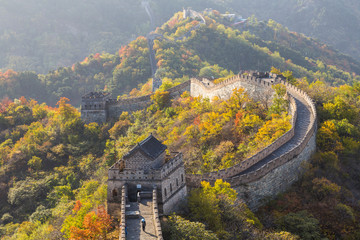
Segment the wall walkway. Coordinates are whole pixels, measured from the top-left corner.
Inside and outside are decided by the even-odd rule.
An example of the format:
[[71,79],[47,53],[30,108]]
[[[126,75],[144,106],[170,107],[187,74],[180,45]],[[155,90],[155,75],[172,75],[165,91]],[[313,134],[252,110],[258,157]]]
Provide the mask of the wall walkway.
[[[224,98],[229,97],[230,91],[236,87],[242,87],[243,84],[247,90],[250,83],[250,89],[254,89],[253,93],[260,93],[275,84],[284,84],[290,97],[290,111],[292,116],[293,126],[290,130],[270,145],[249,158],[234,166],[226,169],[201,175],[193,174],[195,175],[187,174],[186,179],[189,187],[199,187],[202,181],[214,182],[218,179],[223,179],[228,182],[237,190],[241,197],[246,198],[250,207],[256,208],[264,198],[273,197],[284,190],[297,180],[301,172],[301,165],[303,161],[308,161],[311,155],[316,149],[316,144],[315,139],[317,127],[317,115],[315,106],[312,100],[305,92],[286,82],[274,75],[269,78],[259,78],[250,76],[238,75],[224,82],[210,86],[196,79],[192,79],[191,84],[191,94],[196,96],[201,95],[204,97],[213,97],[215,91],[217,96]],[[282,166],[287,166],[288,169],[293,169],[290,173]],[[265,192],[260,189],[267,189]],[[269,180],[264,181],[265,177]]]

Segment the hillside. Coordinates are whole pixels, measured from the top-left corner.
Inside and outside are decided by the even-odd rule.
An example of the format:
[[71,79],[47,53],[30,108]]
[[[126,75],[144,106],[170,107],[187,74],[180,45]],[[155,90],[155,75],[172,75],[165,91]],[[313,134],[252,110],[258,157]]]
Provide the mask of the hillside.
[[[155,32],[160,37],[154,40],[157,75],[163,79],[163,86],[152,97],[152,106],[131,115],[124,113],[117,119],[102,125],[94,123],[86,124],[81,120],[79,111],[69,104],[67,98],[56,99],[65,96],[71,98],[73,104],[78,106],[82,92],[107,89],[114,96],[129,97],[149,94],[151,70],[148,43],[146,37],[139,37],[120,49],[116,55],[104,53],[92,55],[72,66],[60,68],[44,75],[27,72],[7,71],[1,74],[1,93],[15,99],[3,99],[0,104],[0,191],[0,235],[1,239],[47,239],[80,238],[86,234],[99,238],[117,239],[117,233],[103,207],[106,200],[106,173],[109,166],[124,155],[132,146],[152,133],[169,146],[172,151],[184,151],[186,172],[200,174],[229,167],[272,142],[290,128],[283,88],[279,87],[272,105],[253,101],[239,88],[228,101],[193,98],[185,93],[178,100],[170,101],[167,89],[194,76],[215,78],[214,82],[219,83],[240,70],[270,70],[283,74],[288,81],[307,92],[315,101],[319,117],[318,121],[317,152],[310,163],[305,165],[306,172],[303,178],[290,190],[265,206],[254,215],[241,200],[236,200],[236,194],[227,183],[218,180],[213,187],[205,182],[202,189],[192,191],[182,216],[173,215],[163,220],[164,235],[171,239],[182,238],[189,233],[197,240],[206,235],[210,239],[300,239],[357,239],[359,235],[360,205],[358,153],[360,149],[359,98],[359,63],[345,56],[317,41],[289,31],[273,21],[260,23],[253,17],[247,25],[232,27],[230,22],[216,10],[203,15],[207,24],[199,25],[200,19],[182,19],[182,13],[177,13]],[[36,102],[36,98],[51,103],[55,108]],[[19,86],[25,83],[29,84],[26,92]]]
[[[216,11],[205,14],[207,24],[192,33],[189,37],[175,41],[173,39],[182,35],[199,21],[187,19],[182,21],[182,14],[178,13],[160,28],[154,31],[168,40],[155,39],[154,46],[158,70],[156,75],[162,78],[167,77],[181,83],[192,76],[211,74],[215,77],[226,75],[225,69],[236,73],[242,70],[256,69],[265,71],[274,66],[284,71],[289,69],[297,77],[306,76],[309,81],[320,79],[335,85],[352,82],[359,79],[360,63],[336,51],[320,42],[299,34],[290,32],[286,28],[271,20],[259,23],[255,18],[251,18],[246,25],[231,27],[232,23]],[[74,64],[70,67],[62,67],[43,75],[32,72],[17,72],[10,70],[0,73],[0,99],[7,97],[13,99],[22,96],[35,99],[53,106],[62,97],[68,97],[74,106],[80,106],[81,95],[86,92],[106,89],[112,93],[114,97],[127,93],[140,84],[144,84],[151,76],[151,70],[148,43],[146,37],[139,37],[122,48],[115,54],[101,53],[91,54],[82,61]],[[25,92],[23,86],[27,86]]]
[[[18,0],[12,1],[0,0],[0,45],[2,50],[0,54],[0,69],[13,69],[17,71],[34,71],[38,73],[44,73],[62,66],[69,66],[92,53],[105,51],[113,53],[122,45],[127,43],[139,34],[145,34],[149,29],[148,17],[141,5],[141,1],[116,1],[112,0],[100,1],[86,1],[26,0]],[[140,14],[131,14],[137,12]]]
[[289,28],[292,31],[303,33],[308,36],[316,38],[357,59],[360,60],[360,51],[359,47],[360,31],[359,25],[360,21],[360,3],[355,0],[344,0],[316,1],[312,0],[296,1],[274,0],[276,1],[255,0],[235,1],[231,0],[224,3],[224,4],[243,15],[243,17],[248,17],[254,14],[259,19],[264,20],[273,19]]
[[[114,54],[121,45],[126,45],[138,35],[146,35],[151,29],[149,18],[140,0],[130,2],[123,0],[119,1],[109,0],[100,2],[96,1],[52,1],[18,0],[12,1],[0,0],[0,45],[2,49],[0,56],[0,69],[4,71],[11,69],[18,71],[34,71],[38,73],[45,73],[59,67],[69,66],[76,62],[93,53],[109,52]],[[206,8],[212,8],[224,12],[237,13],[247,18],[253,15],[260,20],[265,21],[273,19],[293,31],[305,34],[310,37],[317,38],[326,43],[360,61],[359,38],[360,40],[359,17],[360,7],[358,2],[354,0],[328,1],[286,1],[282,0],[270,1],[258,0],[232,1],[200,0],[190,1],[180,0],[174,1],[155,0],[149,1],[154,17],[154,26],[159,26],[183,7],[190,7],[201,12]]]

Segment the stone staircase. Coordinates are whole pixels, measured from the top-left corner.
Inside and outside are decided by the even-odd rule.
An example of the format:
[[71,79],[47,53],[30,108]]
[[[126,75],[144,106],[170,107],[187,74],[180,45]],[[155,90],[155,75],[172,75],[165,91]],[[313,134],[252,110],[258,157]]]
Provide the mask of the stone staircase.
[[[153,206],[152,199],[142,199],[140,203],[134,202],[130,202],[126,207],[126,218],[127,234],[126,239],[137,240],[148,240],[157,239],[153,214]],[[144,218],[146,222],[146,226],[145,231],[142,230],[141,225],[141,219]]]

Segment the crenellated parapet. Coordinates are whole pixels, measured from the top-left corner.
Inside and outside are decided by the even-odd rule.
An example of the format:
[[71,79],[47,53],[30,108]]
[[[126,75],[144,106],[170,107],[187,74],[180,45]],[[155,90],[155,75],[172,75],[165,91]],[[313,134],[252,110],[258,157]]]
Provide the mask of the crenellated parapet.
[[161,178],[163,179],[167,177],[174,171],[178,168],[184,165],[183,164],[182,158],[183,160],[183,154],[181,153],[176,153],[176,156],[163,165],[161,172]]
[[292,128],[277,140],[254,155],[244,160],[235,166],[225,169],[200,175],[196,174],[187,174],[186,180],[189,187],[199,187],[201,181],[208,181],[212,183],[218,179],[222,179],[228,182],[235,188],[242,198],[246,200],[251,208],[257,208],[265,198],[270,198],[281,192],[286,190],[303,172],[301,165],[303,161],[308,161],[316,149],[315,139],[317,127],[317,116],[315,104],[309,96],[303,91],[287,82],[283,76],[279,76],[275,74],[259,73],[251,73],[249,74],[242,74],[235,76],[217,84],[211,84],[201,79],[191,79],[191,95],[207,97],[211,99],[216,96],[224,99],[229,98],[232,90],[241,87],[245,88],[251,97],[256,98],[266,93],[273,85],[282,84],[286,86],[287,91],[289,98],[289,113],[292,117]]
[[[317,126],[316,123],[316,115],[317,115],[315,106],[312,100],[306,93],[290,84],[281,80],[279,83],[284,84],[287,88],[290,93],[296,94],[304,99],[307,104],[307,106],[310,110],[312,114],[310,116],[310,122],[308,125],[307,129],[304,129],[305,132],[303,137],[299,140],[298,144],[284,153],[280,156],[267,163],[263,166],[255,171],[251,172],[241,175],[233,177],[227,177],[226,181],[228,181],[234,186],[251,182],[255,181],[262,177],[274,169],[280,166],[289,161],[300,154],[305,148],[309,141],[316,131]],[[281,139],[279,138],[276,142]],[[291,129],[295,129],[294,127]]]
[[153,196],[152,202],[153,210],[152,208],[153,214],[153,218],[156,236],[158,240],[163,240],[163,238],[161,226],[161,222],[159,216],[158,202],[157,197],[157,191],[158,190],[154,189],[153,190],[152,196]]

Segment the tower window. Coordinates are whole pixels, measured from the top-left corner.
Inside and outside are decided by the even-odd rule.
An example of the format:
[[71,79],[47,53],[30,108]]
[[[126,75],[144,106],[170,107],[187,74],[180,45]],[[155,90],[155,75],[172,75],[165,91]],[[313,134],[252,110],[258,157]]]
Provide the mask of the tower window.
[[165,198],[167,195],[167,191],[165,187],[164,192]]
[[172,184],[170,182],[170,192],[172,192]]
[[117,192],[114,188],[112,192],[114,198],[115,197],[117,196]]
[[176,180],[176,185],[178,188],[179,185],[177,177]]
[[184,178],[182,173],[181,176],[181,181],[184,182]]

